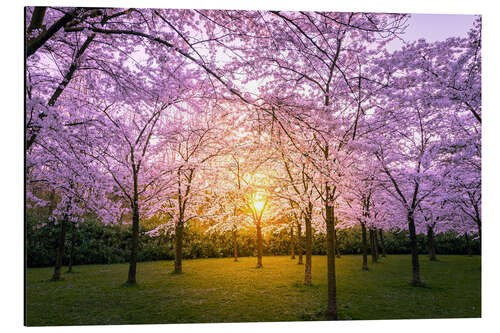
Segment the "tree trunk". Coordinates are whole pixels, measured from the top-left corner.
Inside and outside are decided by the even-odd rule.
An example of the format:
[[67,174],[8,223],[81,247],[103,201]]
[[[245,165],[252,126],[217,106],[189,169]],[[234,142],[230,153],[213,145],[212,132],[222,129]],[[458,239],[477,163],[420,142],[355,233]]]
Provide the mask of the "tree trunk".
[[238,250],[237,245],[238,247],[237,240],[237,231],[235,230],[234,229],[232,233],[233,235],[233,249],[234,261],[237,262],[238,260]]
[[466,244],[466,249],[468,256],[472,256],[472,251],[470,243],[470,239],[468,233],[465,233],[464,236],[465,236]]
[[382,257],[386,257],[385,242],[384,244],[383,230],[381,229],[379,229],[380,242],[382,254],[381,255]]
[[374,239],[374,246],[376,262],[378,262],[379,254],[379,247],[378,239],[377,230],[375,227],[373,231]]
[[416,232],[413,215],[411,212],[408,215],[409,232],[410,238],[411,247],[412,263],[412,280],[411,285],[418,286],[422,285],[421,278],[420,280],[419,261],[418,255],[417,242]]
[[305,229],[306,237],[306,254],[305,275],[304,284],[308,285],[311,284],[312,276],[312,233],[311,216],[310,212],[312,211],[312,203],[309,203],[309,210],[305,220],[305,224],[306,230]]
[[336,229],[334,229],[334,234],[335,250],[335,254],[337,258],[341,258],[341,256],[339,248],[339,242],[338,242]]
[[138,191],[138,171],[133,163],[133,190],[132,213],[132,229],[131,248],[131,252],[127,284],[136,284],[137,255],[138,251],[139,227],[139,206],[138,202],[139,198]]
[[72,227],[71,238],[71,242],[69,254],[68,273],[71,273],[72,271],[73,262],[74,250],[75,243],[76,229],[75,224],[73,224]]
[[376,263],[377,262],[377,258],[376,254],[374,232],[372,228],[369,228],[370,244],[371,253],[372,263]]
[[174,273],[182,273],[182,256],[183,236],[184,220],[179,220],[175,227],[175,250],[174,269]]
[[66,233],[66,229],[68,221],[68,216],[66,215],[65,214],[61,222],[61,231],[59,235],[57,255],[52,280],[55,281],[60,280],[62,263],[63,263],[63,259],[65,243]]
[[366,228],[365,223],[361,223],[362,235],[362,253],[363,257],[362,266],[362,270],[368,271],[367,258],[367,241]]
[[136,200],[135,203],[132,208],[133,208],[132,228],[131,251],[130,261],[129,266],[128,278],[127,283],[130,284],[136,284],[136,275],[137,257],[138,249],[139,227],[139,208]]
[[261,268],[263,267],[262,262],[262,250],[263,252],[262,245],[263,245],[262,242],[263,242],[262,237],[261,224],[259,219],[257,222],[257,264],[256,268]]
[[26,58],[30,56],[35,53],[38,49],[44,45],[47,40],[48,40],[62,28],[66,24],[72,20],[76,17],[79,9],[81,8],[74,8],[72,11],[67,13],[35,38],[29,40],[26,44],[26,51],[25,56]]
[[29,35],[33,30],[42,28],[43,22],[45,16],[46,10],[47,7],[35,7],[33,11],[31,20],[27,30],[27,35]]
[[301,225],[299,222],[297,225],[297,249],[299,257],[298,262],[298,264],[302,265],[303,263],[303,242],[301,230]]
[[293,229],[294,231],[293,225],[293,223],[290,228],[290,235],[291,253],[291,259],[294,260],[295,258],[295,241],[294,234]]
[[[477,215],[476,219],[476,223],[478,228],[479,244],[479,248],[481,254],[482,252],[482,234],[481,223],[481,219]],[[478,210],[476,210],[477,214],[478,215]]]
[[433,227],[429,226],[427,226],[427,232],[428,248],[428,252],[430,261],[436,261],[436,249],[434,233]]
[[[335,255],[335,246],[334,229],[335,227],[333,207],[328,204],[328,200],[325,203],[326,214],[327,248],[327,271],[328,293],[328,302],[327,307],[325,313],[325,318],[328,320],[338,320],[337,309],[336,288]],[[327,186],[326,193],[326,198],[329,198],[329,190]]]

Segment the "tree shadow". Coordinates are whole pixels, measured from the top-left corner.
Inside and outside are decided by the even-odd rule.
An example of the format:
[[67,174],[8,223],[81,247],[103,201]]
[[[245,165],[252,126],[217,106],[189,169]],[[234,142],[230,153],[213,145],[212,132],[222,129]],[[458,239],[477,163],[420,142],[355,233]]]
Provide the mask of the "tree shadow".
[[127,288],[138,288],[139,286],[138,282],[132,283],[128,281],[125,282],[120,285],[120,287]]

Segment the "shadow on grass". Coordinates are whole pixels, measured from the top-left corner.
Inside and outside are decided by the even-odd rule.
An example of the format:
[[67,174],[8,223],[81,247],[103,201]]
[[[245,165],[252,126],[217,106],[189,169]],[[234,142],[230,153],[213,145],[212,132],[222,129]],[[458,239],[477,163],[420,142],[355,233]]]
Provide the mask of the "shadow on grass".
[[128,281],[125,282],[120,285],[120,287],[127,288],[139,288],[139,284],[137,282],[133,283],[132,283]]
[[293,287],[299,289],[300,291],[304,291],[314,289],[319,289],[320,287],[319,285],[310,283],[311,284],[306,284],[303,282],[296,282],[292,284]]
[[[328,321],[325,317],[324,311],[317,311],[319,312],[311,313],[304,313],[300,314],[300,320],[303,321]],[[338,311],[338,320],[362,320],[359,318],[353,317],[347,314],[342,311]]]
[[407,284],[408,289],[411,290],[417,290],[425,292],[444,291],[448,290],[445,288],[437,286],[423,282],[417,283],[419,284],[413,284],[415,283],[411,282]]
[[39,282],[45,283],[49,283],[64,282],[65,280],[64,278],[54,279],[52,277],[48,279],[40,280]]
[[323,312],[318,312],[313,314],[309,313],[304,313],[300,314],[300,320],[305,321],[314,321],[325,320],[325,318]]

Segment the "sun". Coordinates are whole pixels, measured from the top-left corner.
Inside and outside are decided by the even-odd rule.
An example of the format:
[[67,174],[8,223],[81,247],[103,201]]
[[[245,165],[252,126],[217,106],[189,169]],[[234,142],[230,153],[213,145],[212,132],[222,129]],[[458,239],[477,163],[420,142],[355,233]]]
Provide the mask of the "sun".
[[262,211],[265,205],[265,201],[261,200],[257,201],[254,201],[253,203],[253,207],[254,205],[255,210],[259,212]]
[[252,197],[252,204],[254,208],[257,212],[261,212],[265,207],[267,201],[263,193],[261,192],[256,192]]

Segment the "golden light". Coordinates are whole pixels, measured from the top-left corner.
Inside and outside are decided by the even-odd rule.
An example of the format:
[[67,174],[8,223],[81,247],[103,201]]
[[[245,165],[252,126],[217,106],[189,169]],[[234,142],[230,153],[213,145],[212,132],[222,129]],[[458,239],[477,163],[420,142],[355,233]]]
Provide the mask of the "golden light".
[[259,215],[259,220],[261,217],[263,212],[266,208],[267,200],[266,192],[264,188],[268,182],[266,175],[259,173],[246,173],[243,177],[244,181],[249,185],[249,201],[250,207],[255,214]]
[[256,208],[256,211],[260,212],[264,208],[265,202],[266,201],[256,201],[253,203],[255,210]]
[[250,184],[254,186],[263,186],[267,184],[268,182],[266,175],[259,173],[245,173],[243,177],[243,178],[247,184]]
[[264,197],[263,193],[256,193],[253,195],[252,204],[253,206],[256,211],[260,213],[265,207],[266,203],[265,197]]

